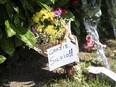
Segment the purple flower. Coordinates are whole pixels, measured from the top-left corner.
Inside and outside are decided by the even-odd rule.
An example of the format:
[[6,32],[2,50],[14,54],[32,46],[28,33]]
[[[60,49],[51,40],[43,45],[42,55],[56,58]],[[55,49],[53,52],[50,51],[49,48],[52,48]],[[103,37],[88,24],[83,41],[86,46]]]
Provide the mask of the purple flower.
[[54,10],[55,16],[60,16],[62,14],[62,10],[59,8],[58,8]]
[[36,28],[34,27],[33,26],[31,30],[34,35],[36,32]]

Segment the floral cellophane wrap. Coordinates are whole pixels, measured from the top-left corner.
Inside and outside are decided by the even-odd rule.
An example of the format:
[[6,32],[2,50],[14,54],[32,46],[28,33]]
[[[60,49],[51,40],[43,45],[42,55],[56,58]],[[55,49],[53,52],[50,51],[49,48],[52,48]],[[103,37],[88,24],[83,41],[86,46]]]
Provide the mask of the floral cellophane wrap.
[[[62,24],[63,26],[66,30],[65,36],[64,37],[63,42],[70,41],[71,41],[76,45],[77,51],[77,62],[79,62],[79,60],[78,56],[79,50],[77,38],[75,35],[72,35],[71,30],[71,21],[67,22],[66,24]],[[58,39],[57,41],[50,42],[50,43],[43,44],[39,45],[41,44],[36,44],[34,48],[34,49],[45,57],[49,57],[47,55],[47,49],[57,45],[59,44],[59,43]]]

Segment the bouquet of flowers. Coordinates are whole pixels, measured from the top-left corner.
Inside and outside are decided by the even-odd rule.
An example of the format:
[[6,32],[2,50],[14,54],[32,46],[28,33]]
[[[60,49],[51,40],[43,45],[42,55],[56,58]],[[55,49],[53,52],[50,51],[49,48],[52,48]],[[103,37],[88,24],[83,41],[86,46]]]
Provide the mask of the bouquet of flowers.
[[56,8],[49,10],[45,9],[41,9],[40,11],[35,13],[34,15],[33,13],[32,20],[33,20],[32,31],[36,37],[37,41],[36,48],[38,49],[34,49],[43,55],[47,56],[46,55],[46,49],[47,49],[58,44],[62,44],[62,40],[63,42],[65,35],[66,37],[66,34],[69,29],[67,29],[67,27],[69,28],[69,26],[66,26],[71,24],[68,22],[72,21],[68,18],[70,18],[70,16],[67,17],[68,11],[64,10],[63,10],[60,8]]
[[39,44],[45,44],[55,41],[60,40],[58,41],[62,40],[65,34],[66,30],[64,26],[63,25],[63,24],[67,24],[65,23],[69,21],[61,16],[61,15],[66,13],[68,11],[64,10],[59,9],[61,8],[57,8],[55,9],[49,10],[45,9],[41,9],[40,11],[35,13],[32,18],[33,22],[32,32],[36,35],[38,45]]
[[[38,12],[34,13],[32,18],[33,22],[32,32],[34,33],[37,39],[37,43],[34,49],[44,56],[47,57],[47,49],[53,46],[60,44],[62,47],[62,42],[64,41],[68,41],[68,40],[72,41],[76,44],[77,48],[77,49],[78,50],[78,45],[76,36],[72,35],[71,33],[71,29],[70,24],[73,19],[73,15],[69,12],[65,10],[63,10],[59,8],[55,8],[55,9],[48,10],[46,9],[42,9]],[[73,63],[67,66],[71,67],[70,66],[72,67],[70,68],[67,67],[67,69],[70,75],[72,75],[72,73],[71,69],[74,64]],[[78,61],[79,63],[79,58]],[[77,52],[79,51],[76,52],[79,53]]]

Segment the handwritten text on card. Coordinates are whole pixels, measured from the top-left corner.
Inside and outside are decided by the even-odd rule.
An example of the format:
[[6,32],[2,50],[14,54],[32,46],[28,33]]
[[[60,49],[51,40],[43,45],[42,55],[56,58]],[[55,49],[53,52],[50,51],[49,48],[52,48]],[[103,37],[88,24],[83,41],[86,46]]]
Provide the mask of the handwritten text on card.
[[59,46],[61,45],[58,45],[48,49],[47,51],[48,55],[48,59],[50,71],[57,68],[65,65],[73,62],[77,61],[77,52],[76,45],[72,44],[74,43],[68,42],[66,42],[62,44],[62,47]]

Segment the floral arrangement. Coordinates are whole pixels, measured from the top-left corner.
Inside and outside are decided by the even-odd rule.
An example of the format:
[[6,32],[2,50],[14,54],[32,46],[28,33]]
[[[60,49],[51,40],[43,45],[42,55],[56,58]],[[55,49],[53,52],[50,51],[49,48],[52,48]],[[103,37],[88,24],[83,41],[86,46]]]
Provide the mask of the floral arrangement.
[[55,8],[50,10],[45,9],[41,9],[40,11],[35,13],[34,15],[33,13],[32,21],[33,19],[33,24],[32,31],[35,35],[37,39],[37,42],[40,44],[44,44],[52,42],[58,40],[62,40],[65,34],[66,30],[64,26],[62,25],[65,24],[68,20],[60,15],[65,14],[68,12],[65,10],[63,10],[59,8]]
[[93,38],[89,35],[86,36],[86,41],[83,46],[83,48],[87,50],[87,51],[91,51],[92,49],[96,44],[96,42],[92,39]]

